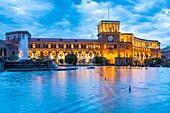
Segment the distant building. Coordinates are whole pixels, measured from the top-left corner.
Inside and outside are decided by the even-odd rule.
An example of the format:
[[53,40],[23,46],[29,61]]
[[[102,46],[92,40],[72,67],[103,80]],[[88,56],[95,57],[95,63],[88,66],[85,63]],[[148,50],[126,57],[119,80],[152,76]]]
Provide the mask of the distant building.
[[161,50],[162,58],[162,59],[169,60],[170,60],[170,46],[168,46],[166,47]]
[[18,56],[18,44],[16,44],[13,42],[6,40],[0,40],[0,57],[7,57],[11,55],[15,55]]
[[[78,58],[78,62],[81,63],[85,62],[86,63],[90,63],[94,57],[95,56],[100,56],[104,57],[109,60],[111,64],[123,65],[128,64],[132,64],[134,60],[138,60],[141,64],[143,63],[144,59],[149,58],[161,57],[160,46],[160,42],[156,40],[149,40],[141,39],[136,37],[131,33],[121,33],[119,29],[120,27],[120,22],[118,21],[110,21],[102,20],[98,25],[98,39],[75,39],[53,38],[32,38],[30,33],[27,31],[22,31],[10,32],[6,33],[6,39],[7,40],[3,41],[4,45],[2,48],[6,48],[6,49],[10,46],[10,42],[14,47],[18,47],[19,45],[20,37],[24,34],[26,34],[29,38],[29,47],[28,56],[31,58],[35,58],[39,59],[41,58],[45,59],[46,58],[50,58],[58,62],[59,59],[65,59],[66,55],[71,53],[75,54]],[[5,56],[9,56],[14,51],[11,47],[12,50]],[[18,51],[16,48],[15,54],[18,55]],[[1,55],[2,56],[5,54]]]

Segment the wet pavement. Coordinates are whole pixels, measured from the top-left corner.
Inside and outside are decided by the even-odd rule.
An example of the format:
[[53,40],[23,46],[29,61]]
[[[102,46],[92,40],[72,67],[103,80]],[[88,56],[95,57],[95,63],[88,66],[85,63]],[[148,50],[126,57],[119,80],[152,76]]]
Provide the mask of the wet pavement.
[[[170,68],[152,68],[128,67],[95,67],[95,69],[86,69],[86,67],[79,67],[78,70],[63,71],[37,72],[0,72],[0,113],[56,113],[61,112],[65,113],[70,112],[76,113],[77,112],[81,113],[85,112],[104,113],[161,113],[170,113]],[[129,92],[129,86],[131,86],[131,92]]]

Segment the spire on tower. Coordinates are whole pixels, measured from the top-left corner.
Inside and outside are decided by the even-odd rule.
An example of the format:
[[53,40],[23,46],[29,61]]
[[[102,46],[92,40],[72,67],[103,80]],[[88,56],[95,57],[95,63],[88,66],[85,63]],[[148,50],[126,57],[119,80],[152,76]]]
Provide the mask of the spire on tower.
[[110,7],[108,7],[108,20],[110,20]]

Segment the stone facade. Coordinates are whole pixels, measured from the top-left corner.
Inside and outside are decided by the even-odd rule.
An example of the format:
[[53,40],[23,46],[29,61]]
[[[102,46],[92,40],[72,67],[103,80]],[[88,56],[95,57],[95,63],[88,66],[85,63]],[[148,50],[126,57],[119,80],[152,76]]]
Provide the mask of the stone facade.
[[100,56],[104,57],[109,60],[111,64],[123,65],[128,64],[132,64],[134,60],[138,60],[141,64],[143,63],[144,59],[149,58],[161,57],[160,48],[160,42],[155,40],[146,40],[135,37],[132,33],[121,33],[119,29],[120,27],[120,22],[118,21],[101,21],[98,25],[98,39],[90,40],[92,39],[74,39],[52,38],[32,38],[30,33],[26,31],[22,31],[12,32],[6,33],[6,40],[12,42],[15,46],[19,46],[19,42],[21,34],[26,34],[29,38],[29,48],[28,55],[30,58],[34,58],[38,59],[43,58],[43,59],[48,58],[54,59],[57,63],[59,59],[65,59],[66,54],[74,53],[78,58],[78,62],[81,63],[91,63],[94,56]]
[[3,41],[5,40],[0,40],[0,57],[7,57],[11,55],[17,55],[18,57],[18,44],[12,43],[14,42],[6,41],[7,40]]

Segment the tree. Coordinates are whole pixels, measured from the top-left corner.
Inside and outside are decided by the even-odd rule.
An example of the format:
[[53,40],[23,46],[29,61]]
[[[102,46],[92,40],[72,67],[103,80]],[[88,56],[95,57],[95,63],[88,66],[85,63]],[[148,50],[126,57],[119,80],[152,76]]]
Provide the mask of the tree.
[[76,64],[78,60],[77,56],[74,54],[67,54],[69,55],[65,56],[65,62],[71,65],[71,64],[76,65]]
[[95,56],[93,59],[93,63],[97,63],[95,64],[100,65],[98,64],[103,65],[104,62],[103,57],[99,56]]
[[14,61],[18,59],[19,57],[15,55],[10,55],[8,58],[9,60],[13,60]]
[[58,63],[59,62],[61,65],[65,62],[64,61],[63,59],[59,59]]

